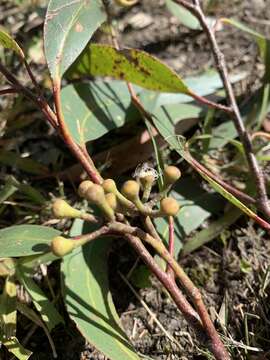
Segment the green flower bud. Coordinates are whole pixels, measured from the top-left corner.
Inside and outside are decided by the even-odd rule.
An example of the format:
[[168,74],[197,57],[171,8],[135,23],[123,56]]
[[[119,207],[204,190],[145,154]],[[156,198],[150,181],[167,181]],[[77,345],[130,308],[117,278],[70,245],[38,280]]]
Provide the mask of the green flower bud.
[[90,187],[89,187],[85,194],[85,198],[91,203],[95,204],[96,205],[103,211],[105,215],[108,219],[113,221],[115,219],[113,210],[108,204],[106,199],[104,190],[102,186],[97,184],[94,184]]
[[107,202],[111,208],[115,211],[116,211],[118,207],[118,203],[116,195],[112,193],[107,193],[105,196]]
[[85,198],[85,195],[88,189],[94,184],[93,182],[89,180],[84,180],[86,181],[81,182],[78,189],[78,193],[80,197]]
[[54,255],[61,257],[65,256],[66,255],[72,251],[75,247],[75,241],[70,239],[65,238],[61,236],[58,236],[54,238],[51,243],[51,249]]
[[61,199],[56,199],[53,203],[52,209],[53,215],[57,218],[80,218],[81,216],[81,211],[78,210],[69,205],[65,200]]
[[162,199],[160,203],[160,208],[162,213],[167,216],[175,216],[178,212],[180,208],[180,207],[178,203],[175,199],[170,197],[165,197],[167,198]]
[[122,193],[125,197],[133,202],[139,199],[139,193],[140,187],[138,183],[136,181],[132,180],[127,180],[123,185],[121,191]]
[[173,166],[166,166],[164,170],[164,177],[165,183],[171,185],[175,183],[181,176],[181,172],[177,167]]
[[112,179],[107,179],[103,181],[102,186],[105,192],[107,193],[111,193],[116,194],[118,190],[117,191],[117,187],[114,180]]

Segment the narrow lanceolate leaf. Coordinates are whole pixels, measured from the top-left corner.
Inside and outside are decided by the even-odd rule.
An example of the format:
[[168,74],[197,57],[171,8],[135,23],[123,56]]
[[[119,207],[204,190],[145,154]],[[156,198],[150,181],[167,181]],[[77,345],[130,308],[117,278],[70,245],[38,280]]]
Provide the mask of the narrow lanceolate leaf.
[[49,300],[43,292],[30,276],[26,272],[24,267],[17,265],[16,275],[18,279],[25,289],[29,294],[37,310],[40,314],[44,322],[49,330],[50,331],[57,325],[64,322],[63,319],[53,304]]
[[172,15],[178,18],[182,24],[186,26],[191,29],[196,30],[201,29],[200,23],[199,22],[195,16],[193,15],[186,9],[182,6],[178,4],[177,4],[172,0],[166,0],[166,4],[169,10],[171,11]]
[[6,49],[12,50],[22,59],[24,59],[24,55],[23,51],[17,43],[6,30],[2,27],[0,27],[0,46],[4,47]]
[[16,334],[17,313],[16,306],[16,287],[15,280],[14,276],[8,276],[5,281],[5,284],[3,292],[0,297],[0,333],[4,338],[9,339],[15,336]]
[[48,65],[52,78],[55,79],[59,78],[63,74],[79,55],[87,44],[93,34],[101,24],[105,21],[106,17],[103,7],[102,0],[51,0],[48,6],[45,20],[44,31],[44,39],[45,53]]
[[267,50],[267,47],[269,47],[269,40],[262,34],[252,29],[246,25],[234,19],[228,18],[222,18],[221,21],[226,24],[228,24],[240,30],[245,32],[253,37],[257,43],[260,50],[260,54],[264,60]]
[[17,225],[9,227],[0,230],[0,257],[20,257],[25,256],[32,255],[45,252],[49,250],[49,246],[52,239],[56,236],[60,234],[60,232],[52,228],[36,225]]
[[[107,238],[100,238],[78,249],[69,255],[64,257],[62,265],[63,291],[68,313],[75,323],[80,331],[87,340],[100,351],[111,360],[139,360],[138,356],[133,349],[121,327],[119,319],[114,306],[109,288],[107,273],[107,252],[111,241]],[[82,221],[75,221],[72,231],[72,235],[79,235],[84,231]],[[86,230],[91,232],[91,229]]]
[[2,344],[6,347],[8,351],[14,355],[17,359],[22,360],[28,360],[32,354],[32,352],[26,349],[21,345],[16,337],[13,337],[9,339],[7,339],[3,338],[0,334],[0,340]]
[[80,144],[96,139],[113,129],[122,126],[126,121],[134,119],[138,114],[134,107],[130,107],[130,96],[125,83],[118,81],[105,82],[97,81],[98,82],[72,84],[66,87],[61,91],[61,95],[63,110],[65,121],[74,140]]
[[143,51],[134,49],[124,49],[118,50],[112,46],[100,44],[92,44],[87,47],[83,53],[71,68],[68,76],[71,77],[84,75],[101,76],[109,76],[113,78],[127,81],[138,85],[144,88],[161,92],[182,93],[189,94],[189,89],[183,81],[173,70],[156,58]]
[[227,228],[234,223],[241,217],[242,213],[238,208],[232,208],[221,217],[212,223],[206,228],[197,233],[190,239],[188,241],[183,247],[181,254],[183,256],[196,250],[205,244],[211,241],[216,238]]
[[[226,199],[235,206],[241,210],[251,218],[258,222],[263,226],[269,229],[269,224],[265,222],[265,221],[261,219],[250,209],[233,195],[224,188],[218,183],[207,175],[204,172],[197,168],[194,169],[210,184],[212,188]],[[170,126],[169,128],[167,123],[166,125],[160,123],[157,118],[153,120],[157,128],[166,141],[170,144],[170,146],[174,149],[189,163],[193,166],[192,160],[189,154],[185,149],[185,139],[183,136],[179,136],[172,134]]]

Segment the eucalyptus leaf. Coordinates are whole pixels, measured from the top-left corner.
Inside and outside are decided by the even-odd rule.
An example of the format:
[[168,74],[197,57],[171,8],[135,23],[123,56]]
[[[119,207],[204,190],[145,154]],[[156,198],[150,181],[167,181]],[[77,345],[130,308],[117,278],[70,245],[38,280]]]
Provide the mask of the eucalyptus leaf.
[[69,77],[86,75],[97,76],[109,76],[113,78],[127,81],[135,84],[147,89],[162,92],[180,93],[189,94],[189,89],[181,78],[173,70],[156,58],[149,54],[143,51],[135,49],[123,49],[119,50],[109,45],[97,44],[90,44],[70,69]]
[[237,208],[230,208],[224,215],[217,220],[213,222],[206,228],[197,233],[185,243],[183,247],[181,253],[181,257],[196,250],[205,244],[215,239],[219,235],[227,228],[234,223],[242,216],[242,211]]
[[65,121],[73,138],[77,143],[82,144],[100,137],[112,129],[123,126],[126,121],[138,118],[138,112],[131,104],[129,93],[125,83],[118,81],[105,82],[101,81],[87,83],[79,83],[67,86],[61,92],[61,98],[63,106],[63,110]]
[[0,230],[0,257],[20,257],[25,256],[32,255],[45,252],[49,250],[49,246],[52,239],[56,236],[60,234],[60,232],[52,228],[36,225],[15,225]]
[[4,47],[6,49],[12,50],[22,59],[24,59],[24,54],[22,49],[21,48],[8,32],[8,31],[1,26],[0,27],[0,46]]
[[19,265],[18,264],[16,271],[16,275],[18,279],[25,289],[29,294],[37,310],[40,314],[50,332],[54,327],[60,323],[64,323],[64,320],[55,307],[46,296],[40,288],[28,274],[25,268]]
[[177,4],[172,0],[166,0],[166,4],[171,13],[180,20],[181,23],[187,27],[194,30],[198,30],[201,29],[200,23],[199,23],[198,19],[182,6],[178,4]]
[[0,340],[2,344],[6,347],[8,351],[14,355],[17,359],[22,360],[28,360],[32,354],[32,352],[26,349],[21,345],[16,337],[13,337],[9,339],[4,338],[1,336],[0,335]]
[[102,0],[93,0],[89,1],[85,0],[50,0],[47,10],[44,28],[44,40],[45,54],[50,72],[53,79],[59,79],[62,75],[79,55],[87,44],[93,34],[106,19],[105,11],[104,10]]
[[0,296],[0,332],[5,339],[9,339],[16,336],[17,315],[16,306],[16,285],[14,276],[8,276],[5,281],[4,289],[2,294]]
[[[120,321],[114,306],[109,288],[107,273],[108,269],[107,264],[107,253],[110,246],[110,240],[107,238],[100,238],[78,249],[64,257],[62,265],[63,291],[68,313],[75,323],[80,331],[87,340],[106,356],[112,360],[126,359],[139,360],[138,356],[128,340],[120,325]],[[76,220],[71,231],[72,236],[91,231],[91,228],[86,229],[81,220]]]

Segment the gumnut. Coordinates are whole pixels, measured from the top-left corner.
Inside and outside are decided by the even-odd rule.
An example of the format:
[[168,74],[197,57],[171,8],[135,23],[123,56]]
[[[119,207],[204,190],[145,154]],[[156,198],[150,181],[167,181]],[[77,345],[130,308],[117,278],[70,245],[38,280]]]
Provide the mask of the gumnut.
[[177,167],[173,166],[166,166],[164,170],[164,175],[165,183],[170,185],[175,183],[181,176],[181,172]]
[[180,207],[178,203],[175,199],[170,197],[165,197],[167,198],[163,198],[160,203],[160,208],[162,213],[167,216],[175,216],[178,212]]
[[118,206],[118,202],[115,194],[113,193],[107,193],[105,196],[107,202],[111,208],[115,211],[117,210]]
[[51,243],[51,249],[54,255],[61,257],[65,256],[73,250],[75,246],[75,242],[73,240],[65,238],[61,236],[58,236],[54,238]]
[[102,210],[104,214],[108,219],[112,221],[115,219],[114,215],[114,211],[109,205],[106,199],[104,190],[102,186],[97,184],[93,184],[86,192],[85,194],[85,198],[91,203],[96,205]]
[[94,184],[93,182],[89,180],[84,180],[86,181],[81,182],[78,189],[78,193],[80,197],[85,198],[85,195],[88,189]]
[[91,203],[98,205],[102,204],[102,203],[106,202],[104,190],[102,186],[97,184],[94,184],[88,188],[85,194],[85,198]]
[[127,180],[123,185],[121,191],[123,195],[127,198],[132,201],[137,200],[139,197],[139,193],[140,187],[138,183],[136,181],[132,180]]
[[112,179],[107,179],[103,181],[102,186],[105,192],[107,193],[111,193],[116,194],[117,190],[117,187],[114,180]]
[[52,206],[52,211],[55,217],[58,218],[80,218],[81,214],[81,211],[78,210],[69,205],[65,200],[61,199],[55,199]]

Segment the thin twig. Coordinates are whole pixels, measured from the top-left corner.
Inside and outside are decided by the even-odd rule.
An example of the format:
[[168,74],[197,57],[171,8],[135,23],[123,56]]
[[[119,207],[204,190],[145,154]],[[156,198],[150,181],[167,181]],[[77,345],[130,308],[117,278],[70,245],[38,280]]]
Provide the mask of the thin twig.
[[[174,257],[174,218],[171,216],[170,215],[168,219],[169,221],[169,243],[168,250],[171,256]],[[167,263],[167,267],[166,271],[169,277],[170,276],[173,280],[175,276],[174,271]]]
[[60,93],[61,89],[60,81],[54,82],[53,91],[55,104],[58,122],[61,134],[66,144],[82,165],[92,181],[98,184],[101,184],[103,180],[97,169],[95,168],[94,164],[89,161],[89,156],[87,157],[82,149],[73,139],[65,122],[62,110]]
[[[159,241],[143,231],[139,228],[133,227],[120,223],[114,222],[109,225],[110,229],[123,234],[124,236],[131,235],[136,238],[137,237],[151,245],[157,252],[167,263],[173,270],[178,279],[192,301],[199,315],[202,322],[204,328],[211,341],[211,345],[212,351],[215,356],[217,360],[229,360],[230,357],[221,340],[212,322],[205,306],[203,302],[201,294],[179,264],[175,260],[168,251],[162,242]],[[166,274],[167,278],[167,283],[170,278],[170,284],[174,283],[174,280]]]
[[216,65],[224,86],[229,104],[232,110],[234,124],[243,145],[245,153],[254,182],[256,186],[257,196],[256,202],[259,209],[270,219],[270,208],[266,190],[265,181],[262,169],[259,166],[254,151],[253,153],[251,138],[244,125],[244,123],[240,113],[229,77],[227,67],[224,56],[219,47],[213,30],[209,25],[200,4],[200,0],[194,0],[192,4],[184,0],[172,0],[175,2],[183,6],[191,12],[198,20],[201,26],[208,38]]
[[14,88],[7,88],[5,89],[1,89],[0,92],[0,96],[2,95],[6,95],[18,93],[18,91]]
[[46,118],[54,128],[57,128],[58,124],[57,118],[56,115],[50,107],[47,102],[42,99],[34,94],[28,89],[22,85],[10,71],[1,63],[0,64],[0,71],[5,77],[10,84],[11,84],[13,89],[17,91],[19,93],[21,93],[26,97],[35,103],[40,109],[45,116]]

